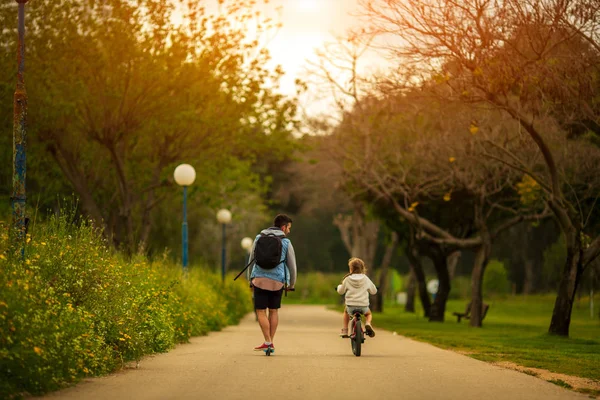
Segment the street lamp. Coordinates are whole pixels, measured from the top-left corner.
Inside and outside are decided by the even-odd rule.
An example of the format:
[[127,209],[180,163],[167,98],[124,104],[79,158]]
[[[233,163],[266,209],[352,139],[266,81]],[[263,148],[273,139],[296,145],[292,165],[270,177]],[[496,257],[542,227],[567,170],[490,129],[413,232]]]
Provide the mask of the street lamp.
[[226,225],[231,222],[232,215],[230,211],[226,209],[222,209],[217,212],[217,219],[220,224],[222,224],[222,278],[222,282],[224,282],[225,276],[225,272],[226,250]]
[[16,90],[14,94],[13,133],[13,191],[12,196],[13,222],[13,227],[16,232],[19,239],[24,239],[26,235],[26,220],[25,216],[26,200],[26,127],[27,105],[27,96],[24,79],[25,51],[25,4],[29,0],[15,0],[18,4],[18,46],[17,61],[18,65]]
[[174,172],[174,178],[177,184],[183,187],[183,211],[182,234],[182,265],[184,273],[187,272],[188,260],[188,240],[187,217],[187,187],[195,181],[196,175],[194,168],[188,164],[182,164],[177,166]]

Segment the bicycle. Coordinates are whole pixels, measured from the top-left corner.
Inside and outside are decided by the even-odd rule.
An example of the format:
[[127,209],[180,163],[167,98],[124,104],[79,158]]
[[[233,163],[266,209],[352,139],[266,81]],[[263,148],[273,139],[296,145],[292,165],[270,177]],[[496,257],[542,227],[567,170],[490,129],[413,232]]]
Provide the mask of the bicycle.
[[350,329],[349,336],[351,343],[352,351],[355,356],[360,356],[361,354],[362,345],[365,341],[365,332],[362,326],[362,316],[363,314],[361,310],[355,309],[352,312],[353,317],[350,322]]

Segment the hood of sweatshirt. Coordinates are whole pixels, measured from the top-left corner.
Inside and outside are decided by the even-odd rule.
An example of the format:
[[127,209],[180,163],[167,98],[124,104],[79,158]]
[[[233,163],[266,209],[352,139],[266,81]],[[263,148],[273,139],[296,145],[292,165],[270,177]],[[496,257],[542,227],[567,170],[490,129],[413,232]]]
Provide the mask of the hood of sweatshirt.
[[353,274],[349,276],[347,281],[351,286],[356,288],[361,287],[364,283],[365,279],[367,278],[365,274]]
[[283,237],[285,237],[285,235],[283,231],[279,228],[275,227],[271,227],[261,231],[261,234],[267,235],[269,234],[278,236]]

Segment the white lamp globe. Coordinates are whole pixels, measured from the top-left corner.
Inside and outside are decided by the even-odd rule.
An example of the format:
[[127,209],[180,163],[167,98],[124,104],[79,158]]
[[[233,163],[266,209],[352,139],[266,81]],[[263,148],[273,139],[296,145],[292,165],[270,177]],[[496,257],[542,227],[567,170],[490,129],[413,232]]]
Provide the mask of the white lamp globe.
[[187,164],[182,164],[177,166],[174,172],[174,178],[177,184],[181,186],[189,186],[195,181],[196,175],[195,169],[191,165]]
[[241,246],[244,250],[249,251],[251,248],[253,244],[253,240],[249,237],[244,237],[241,242]]
[[439,281],[436,279],[431,279],[427,284],[427,289],[430,294],[436,294],[439,288]]
[[217,212],[217,218],[218,222],[222,224],[227,224],[231,222],[232,216],[230,211],[226,209],[222,209]]

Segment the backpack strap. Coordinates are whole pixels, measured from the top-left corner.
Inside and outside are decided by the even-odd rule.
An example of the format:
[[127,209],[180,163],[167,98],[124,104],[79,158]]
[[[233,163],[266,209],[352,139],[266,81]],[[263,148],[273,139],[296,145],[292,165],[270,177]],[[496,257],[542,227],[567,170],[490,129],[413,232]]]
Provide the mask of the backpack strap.
[[247,269],[253,262],[254,264],[255,258],[253,258],[245,267],[234,279],[234,281],[238,279]]

